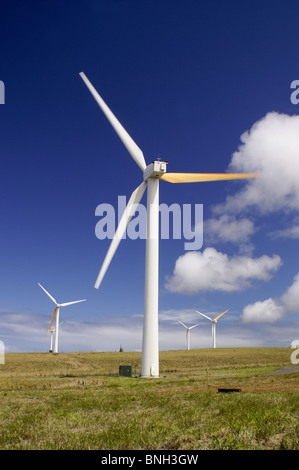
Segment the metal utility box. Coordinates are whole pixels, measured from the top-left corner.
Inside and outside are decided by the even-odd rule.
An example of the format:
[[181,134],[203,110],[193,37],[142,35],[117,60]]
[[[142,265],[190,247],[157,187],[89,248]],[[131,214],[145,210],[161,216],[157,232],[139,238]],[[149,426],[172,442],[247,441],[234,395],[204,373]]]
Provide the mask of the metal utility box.
[[119,368],[119,375],[122,376],[128,377],[132,377],[132,366],[122,365],[120,365]]

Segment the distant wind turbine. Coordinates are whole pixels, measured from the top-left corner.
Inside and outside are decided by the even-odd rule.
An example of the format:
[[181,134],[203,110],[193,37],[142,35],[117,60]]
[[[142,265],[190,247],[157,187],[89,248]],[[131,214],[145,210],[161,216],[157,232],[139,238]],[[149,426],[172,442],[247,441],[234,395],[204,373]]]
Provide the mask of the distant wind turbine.
[[206,318],[212,322],[212,334],[213,348],[216,348],[216,324],[219,318],[226,313],[229,309],[228,309],[219,315],[214,319],[213,319],[206,315],[198,311],[196,312]]
[[54,319],[54,318],[56,314],[55,338],[54,336],[54,353],[58,353],[58,341],[59,321],[59,315],[60,307],[62,307],[66,306],[85,301],[86,299],[75,301],[58,304],[53,296],[51,296],[42,285],[38,283],[38,284],[56,305],[56,307],[54,310],[48,330],[48,332],[50,332],[52,323]]
[[188,327],[182,322],[180,321],[178,322],[186,328],[186,338],[187,348],[189,351],[190,347],[190,330],[194,328],[200,324],[197,324],[190,327]]
[[[84,73],[80,71],[80,76],[126,148],[143,173],[143,182],[133,191],[108,250],[94,287],[98,289],[129,223],[147,187],[147,224],[145,274],[144,311],[141,372],[141,377],[159,377],[158,315],[158,296],[159,286],[158,282],[159,260],[159,185],[160,179],[172,183],[186,183],[231,180],[256,177],[256,174],[232,174],[226,173],[222,174],[188,173],[166,173],[167,162],[155,161],[147,165],[142,151],[133,140],[112,112]],[[118,163],[113,162],[115,176],[118,171]],[[123,175],[119,176],[124,179]]]

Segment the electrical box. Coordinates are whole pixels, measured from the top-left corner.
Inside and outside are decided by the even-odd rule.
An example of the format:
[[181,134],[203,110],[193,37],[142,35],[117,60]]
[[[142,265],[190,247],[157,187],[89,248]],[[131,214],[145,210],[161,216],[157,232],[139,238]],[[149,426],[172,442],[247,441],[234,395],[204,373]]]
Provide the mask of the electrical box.
[[120,365],[119,368],[119,375],[122,376],[128,377],[132,377],[132,366],[122,365]]

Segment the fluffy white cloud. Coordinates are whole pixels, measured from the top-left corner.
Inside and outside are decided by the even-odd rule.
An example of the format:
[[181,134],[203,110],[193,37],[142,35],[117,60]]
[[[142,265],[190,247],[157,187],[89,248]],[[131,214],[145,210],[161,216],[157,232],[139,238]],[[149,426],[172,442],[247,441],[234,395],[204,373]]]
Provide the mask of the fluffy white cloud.
[[241,316],[241,320],[245,323],[255,323],[274,322],[279,319],[288,312],[299,312],[299,274],[298,272],[294,278],[293,283],[280,298],[277,300],[270,298],[264,301],[258,301],[245,307]]
[[285,306],[288,311],[293,312],[299,312],[299,274],[298,272],[294,279],[293,283],[282,296],[281,299]]
[[251,285],[251,281],[256,280],[261,280],[266,281],[270,279],[273,272],[277,270],[282,264],[280,257],[277,255],[270,256],[264,255],[258,258],[253,258],[246,256],[236,256],[229,258],[226,254],[219,252],[214,248],[208,248],[201,252],[188,252],[177,259],[175,266],[173,275],[169,277],[166,283],[166,288],[172,292],[187,294],[193,294],[200,291],[222,291],[231,292],[241,290]]
[[271,298],[264,301],[258,301],[252,304],[247,305],[243,310],[241,318],[244,323],[270,323],[275,321],[279,319],[284,315],[285,311],[283,307],[276,301]]
[[237,213],[254,206],[262,213],[272,213],[279,210],[294,210],[298,212],[299,202],[299,116],[292,116],[271,112],[254,124],[250,130],[242,134],[240,147],[233,155],[228,170],[232,172],[251,172],[258,173],[260,177],[248,180],[245,186],[233,196],[229,196],[224,204],[215,208],[216,212],[230,211]]

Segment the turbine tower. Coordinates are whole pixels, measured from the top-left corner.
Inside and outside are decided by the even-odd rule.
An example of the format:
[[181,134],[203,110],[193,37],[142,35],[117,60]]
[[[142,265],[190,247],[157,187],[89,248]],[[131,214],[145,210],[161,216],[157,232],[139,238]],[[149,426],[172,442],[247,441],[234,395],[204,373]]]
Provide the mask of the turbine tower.
[[[53,338],[55,330],[55,328],[51,328],[47,330],[49,331],[47,332],[50,332],[50,348],[49,352],[52,353],[53,351]],[[63,323],[62,321],[59,325],[59,328]]]
[[94,287],[98,289],[130,220],[134,213],[147,187],[147,225],[145,269],[144,314],[143,329],[141,377],[159,377],[158,315],[158,278],[159,256],[159,182],[162,180],[174,183],[216,181],[255,177],[257,174],[213,174],[191,173],[166,173],[167,162],[155,161],[147,165],[142,151],[128,134],[83,72],[80,72],[80,76],[128,151],[143,173],[143,181],[132,193],[109,248]]
[[187,349],[190,350],[190,330],[194,328],[200,324],[197,324],[190,327],[188,327],[183,323],[180,321],[178,322],[186,328],[186,337]]
[[47,331],[50,332],[50,348],[49,352],[52,353],[53,351],[53,338],[55,330],[55,328],[51,328],[51,329]]
[[219,315],[214,319],[213,319],[206,315],[198,311],[196,312],[206,318],[212,322],[212,336],[213,348],[216,348],[216,324],[219,318],[226,313],[229,309],[228,309]]
[[38,284],[56,305],[55,309],[54,309],[50,324],[48,330],[49,333],[51,330],[51,326],[55,316],[56,314],[56,324],[55,328],[54,345],[54,353],[58,353],[58,341],[59,321],[59,317],[60,307],[62,307],[66,306],[85,301],[86,299],[75,301],[58,304],[53,296],[51,296],[42,285],[38,283]]

